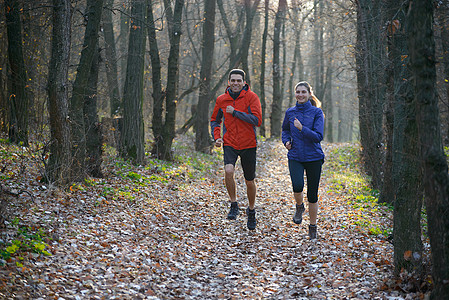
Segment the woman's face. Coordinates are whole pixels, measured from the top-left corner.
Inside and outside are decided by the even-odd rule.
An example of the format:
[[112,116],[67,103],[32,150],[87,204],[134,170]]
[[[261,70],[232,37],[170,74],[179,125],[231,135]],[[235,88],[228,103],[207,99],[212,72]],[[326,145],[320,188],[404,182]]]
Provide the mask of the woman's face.
[[306,103],[309,99],[310,98],[310,94],[305,86],[300,85],[296,88],[296,92],[295,93],[297,102],[300,104]]

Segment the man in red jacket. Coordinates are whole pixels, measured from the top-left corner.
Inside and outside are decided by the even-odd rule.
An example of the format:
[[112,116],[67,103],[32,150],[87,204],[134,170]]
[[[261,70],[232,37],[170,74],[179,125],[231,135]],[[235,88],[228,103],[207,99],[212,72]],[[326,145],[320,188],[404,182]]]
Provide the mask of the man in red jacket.
[[[262,121],[261,104],[257,95],[251,91],[245,80],[245,72],[240,69],[232,69],[229,75],[228,82],[228,86],[225,92],[217,98],[211,119],[211,131],[217,148],[223,146],[224,154],[225,176],[225,182],[231,203],[231,207],[228,215],[228,219],[235,220],[239,212],[238,203],[236,197],[236,187],[234,176],[235,164],[239,155],[247,187],[248,207],[246,211],[248,217],[247,226],[249,230],[254,230],[256,226],[255,207],[256,191],[255,176],[257,139],[256,138],[256,126],[259,127]],[[221,131],[221,124],[223,120],[223,135]]]

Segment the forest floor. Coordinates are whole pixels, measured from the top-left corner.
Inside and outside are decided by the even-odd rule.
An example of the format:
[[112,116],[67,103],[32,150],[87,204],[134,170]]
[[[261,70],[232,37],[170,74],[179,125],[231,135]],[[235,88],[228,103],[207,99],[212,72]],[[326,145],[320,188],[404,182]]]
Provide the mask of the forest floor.
[[[244,181],[239,163],[236,172],[238,199],[241,210],[237,220],[226,220],[229,204],[224,182],[220,150],[214,150],[213,155],[201,155],[192,151],[192,140],[178,141],[175,153],[179,161],[173,164],[150,159],[146,166],[135,167],[109,154],[104,157],[104,179],[91,179],[63,190],[40,183],[38,155],[22,152],[10,144],[0,143],[1,174],[2,196],[4,214],[0,230],[0,299],[288,299],[418,299],[427,296],[428,292],[411,288],[410,278],[393,276],[393,246],[387,239],[392,227],[392,211],[386,207],[378,205],[364,182],[354,183],[354,178],[344,178],[345,172],[357,165],[357,145],[343,144],[323,144],[327,158],[323,168],[319,205],[318,240],[308,240],[308,210],[301,225],[292,223],[294,207],[285,149],[280,142],[260,141],[258,151],[257,181],[258,192],[256,204],[257,228],[253,231],[247,230],[245,210],[247,206]],[[356,195],[355,190],[367,192]]]

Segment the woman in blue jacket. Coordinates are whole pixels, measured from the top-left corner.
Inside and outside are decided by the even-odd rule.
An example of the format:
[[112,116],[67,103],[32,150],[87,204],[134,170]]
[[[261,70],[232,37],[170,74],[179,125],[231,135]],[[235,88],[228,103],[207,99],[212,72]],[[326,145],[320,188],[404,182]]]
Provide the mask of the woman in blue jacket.
[[295,86],[295,94],[297,102],[295,106],[287,109],[282,126],[282,142],[288,150],[288,164],[296,205],[296,211],[292,221],[297,224],[301,224],[302,220],[302,215],[305,210],[303,199],[304,177],[304,171],[305,169],[307,180],[307,199],[309,203],[308,207],[310,220],[309,231],[309,235],[310,239],[317,239],[317,233],[318,191],[324,155],[320,143],[323,139],[324,119],[324,115],[320,107],[321,103],[313,94],[312,88],[308,82],[302,81]]

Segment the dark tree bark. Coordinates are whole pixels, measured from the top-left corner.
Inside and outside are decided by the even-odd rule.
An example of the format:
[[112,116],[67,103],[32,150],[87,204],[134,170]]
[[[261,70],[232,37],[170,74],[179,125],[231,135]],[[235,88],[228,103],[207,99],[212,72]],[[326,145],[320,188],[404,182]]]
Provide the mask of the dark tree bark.
[[415,0],[411,3],[407,24],[409,31],[408,39],[415,97],[414,99],[424,173],[423,180],[428,220],[428,233],[430,238],[432,265],[432,275],[434,284],[431,299],[445,299],[449,293],[449,219],[447,215],[449,208],[449,182],[448,167],[442,144],[440,128],[438,105],[438,98],[436,92],[435,44],[433,34],[433,2],[425,0]]
[[45,169],[50,181],[63,185],[71,182],[71,151],[70,128],[68,114],[69,109],[68,88],[68,72],[71,38],[71,5],[70,0],[53,0],[53,23],[51,53],[48,82],[48,105],[49,113],[51,138],[50,147],[50,155]]
[[[252,5],[250,0],[244,0],[245,21],[245,26],[243,30],[243,35],[239,34],[240,28],[244,22],[239,22],[235,30],[232,29],[224,8],[222,0],[217,0],[217,4],[225,27],[228,39],[230,43],[230,54],[229,69],[235,68],[240,66],[246,72],[246,76],[245,80],[250,84],[250,77],[247,60],[248,60],[249,48],[251,41],[253,20],[259,4],[261,0],[255,0]],[[243,18],[239,15],[239,19]]]
[[[299,38],[295,38],[294,54],[291,69],[291,74],[289,84],[289,88],[291,91],[290,95],[288,95],[291,99],[290,104],[293,105],[296,103],[296,99],[294,95],[295,91],[293,91],[294,85],[295,85],[294,78],[299,78],[299,81],[304,80],[302,77],[304,73],[304,65],[301,50],[301,39]],[[290,18],[293,23],[294,28],[295,32],[294,36],[299,37],[302,35],[302,29],[305,21],[313,10],[310,10],[306,13],[300,19],[299,12],[301,11],[301,7],[297,0],[292,0],[292,9],[289,10],[290,14]],[[299,74],[296,76],[294,75]]]
[[323,10],[324,4],[322,0],[315,0],[314,7],[314,28],[315,26],[314,35],[314,46],[315,51],[314,60],[314,76],[315,74],[314,92],[318,99],[323,99],[324,93],[324,75],[324,35],[323,14]]
[[281,29],[287,7],[287,3],[286,0],[280,0],[278,8],[276,15],[274,27],[273,42],[273,96],[271,118],[271,138],[276,138],[280,137],[281,132],[282,110],[282,94],[281,87],[280,52],[280,37]]
[[380,7],[381,3],[368,0],[361,0],[357,2],[357,34],[356,57],[356,64],[359,106],[360,139],[362,148],[362,157],[365,169],[367,173],[371,178],[371,182],[374,189],[381,190],[382,187],[383,151],[383,130],[382,126],[383,118],[383,105],[384,101],[385,85],[383,81],[384,75],[385,56],[383,36],[378,32],[382,26],[383,22],[381,16]]
[[241,46],[240,49],[241,68],[246,71],[245,81],[249,84],[251,84],[248,63],[248,58],[253,26],[253,22],[256,10],[261,0],[254,0],[254,4],[251,4],[251,0],[244,0],[246,21],[246,25],[243,33]]
[[[229,69],[232,69],[238,66],[240,59],[238,56],[238,48],[240,47],[241,43],[239,39],[241,35],[238,32],[242,23],[237,24],[237,28],[233,30],[228,19],[225,9],[223,5],[223,0],[217,0],[217,5],[219,9],[221,17],[227,36],[229,43],[230,48],[230,52]],[[242,11],[238,11],[239,16],[238,17],[240,20],[242,17]]]
[[165,121],[162,130],[162,139],[155,140],[155,148],[158,152],[157,157],[166,160],[172,160],[173,157],[171,149],[175,133],[176,110],[179,76],[179,55],[181,31],[181,26],[182,12],[184,4],[184,0],[176,0],[174,10],[173,10],[168,0],[164,0],[164,4],[166,12],[166,16],[169,29],[170,48],[168,62],[167,83],[165,97],[165,108],[166,106]]
[[154,140],[153,147],[151,151],[152,155],[157,157],[159,153],[158,147],[162,144],[163,112],[163,106],[164,94],[162,89],[161,72],[161,58],[160,60],[158,45],[156,37],[156,30],[153,12],[153,0],[149,0],[147,8],[147,18],[149,26],[148,29],[149,47],[152,75],[152,88],[153,106],[152,129]]
[[6,82],[3,70],[0,70],[0,133],[7,132],[6,126],[7,114],[7,108],[8,104],[7,99],[5,90],[6,91],[7,90],[6,86]]
[[449,145],[449,57],[449,1],[437,1],[436,4],[438,5],[435,12],[435,17],[438,21],[440,31],[441,39],[441,54],[437,55],[437,57],[443,57],[442,61],[440,61],[442,65],[443,81],[442,83],[443,85],[442,91],[445,95],[441,97],[443,99],[443,103],[441,111],[441,119],[443,127],[446,130],[442,133],[443,143],[445,146]]
[[266,137],[266,123],[265,125],[266,111],[265,89],[266,55],[266,48],[268,32],[269,16],[269,0],[264,0],[264,28],[262,38],[261,60],[260,83],[260,90],[259,97],[261,102],[262,114],[262,121],[260,129],[260,135]]
[[77,68],[76,78],[73,87],[72,96],[70,106],[73,160],[72,167],[72,178],[76,181],[81,181],[85,178],[86,172],[86,140],[84,118],[84,99],[88,85],[89,76],[93,59],[97,51],[98,35],[103,7],[103,0],[87,0],[87,23],[85,33],[84,41],[79,64]]
[[10,74],[11,88],[8,94],[9,112],[9,137],[11,142],[28,146],[28,130],[29,108],[29,98],[27,94],[27,78],[23,55],[23,50],[22,27],[18,2],[17,0],[5,0],[5,9],[8,44],[8,54],[10,69]]
[[111,117],[118,115],[121,107],[120,98],[118,78],[118,72],[116,52],[116,48],[113,25],[112,20],[112,8],[114,0],[107,0],[106,7],[103,13],[103,31],[105,43],[105,56],[106,74],[108,86],[108,90],[110,101],[110,113]]
[[121,147],[120,151],[123,158],[131,159],[136,164],[145,164],[144,137],[144,127],[142,107],[143,103],[143,90],[144,74],[145,52],[146,37],[145,30],[145,22],[146,0],[132,0],[131,15],[132,25],[130,29],[127,66],[125,83],[123,97],[123,125],[121,135]]
[[329,42],[328,40],[329,45],[327,65],[325,80],[324,92],[322,101],[323,105],[323,109],[325,113],[326,118],[325,123],[325,136],[328,142],[334,142],[334,128],[333,124],[334,114],[334,105],[332,95],[333,87],[334,69],[334,57],[332,49],[334,48],[335,32],[334,28],[331,24],[328,30]]
[[120,33],[118,38],[119,56],[120,69],[119,74],[119,78],[120,86],[124,88],[126,75],[127,55],[128,55],[127,51],[128,41],[130,26],[130,16],[129,18],[130,12],[129,5],[130,1],[125,1],[127,2],[123,2],[123,6],[120,11]]
[[169,31],[170,48],[168,60],[168,68],[165,104],[166,108],[165,121],[163,131],[163,143],[161,157],[165,160],[172,160],[173,156],[171,151],[173,140],[175,136],[175,129],[178,91],[179,75],[179,62],[180,40],[182,32],[181,28],[182,12],[184,5],[184,0],[176,0],[175,3],[174,10],[172,13],[171,5],[168,0],[164,0],[164,4],[167,11],[167,20],[169,27]]
[[[419,158],[419,150],[417,125],[415,117],[415,108],[413,102],[413,92],[411,82],[411,75],[408,68],[407,28],[405,23],[406,11],[410,3],[399,3],[395,1],[391,1],[389,9],[389,25],[387,31],[389,38],[388,49],[389,60],[392,70],[391,76],[393,80],[389,97],[389,102],[393,102],[392,109],[394,113],[394,120],[392,144],[386,146],[392,147],[392,155],[391,178],[385,177],[385,180],[391,180],[393,194],[383,194],[383,199],[390,196],[390,203],[394,203],[394,223],[393,234],[395,274],[399,274],[403,268],[420,276],[422,271],[422,257],[423,245],[421,239],[421,214],[423,198],[421,179],[421,170]],[[384,182],[384,189],[391,183]],[[407,251],[411,251],[412,255],[405,255]]]
[[99,48],[97,52],[94,56],[91,66],[91,70],[88,82],[87,93],[84,98],[85,125],[86,135],[86,150],[87,162],[86,169],[88,174],[94,177],[100,178],[103,177],[101,169],[102,159],[102,139],[99,120],[98,121],[97,108],[97,90],[99,70],[99,63],[101,59]]
[[195,129],[196,134],[195,145],[195,149],[204,153],[211,153],[211,138],[209,132],[209,102],[211,97],[210,92],[210,87],[215,40],[214,36],[215,32],[215,12],[216,0],[205,0],[204,5],[204,13],[203,34],[201,50],[202,57],[200,77],[201,82],[200,83],[198,104],[197,107],[200,108],[197,112],[196,124]]

